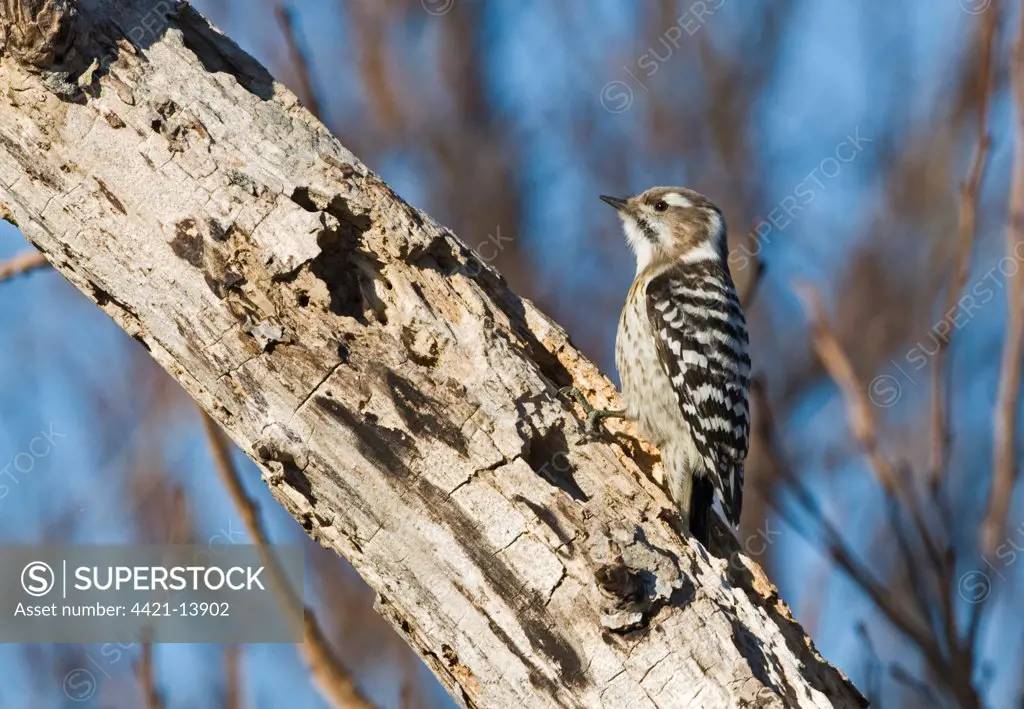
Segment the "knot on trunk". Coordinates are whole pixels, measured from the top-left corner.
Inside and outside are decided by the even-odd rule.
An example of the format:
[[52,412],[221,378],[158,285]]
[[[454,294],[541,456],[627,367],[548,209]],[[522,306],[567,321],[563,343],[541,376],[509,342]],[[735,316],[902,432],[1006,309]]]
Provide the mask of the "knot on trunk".
[[0,0],[0,54],[30,68],[40,70],[47,69],[60,62],[73,41],[76,15],[75,0]]
[[645,628],[666,604],[682,608],[692,600],[695,590],[692,583],[681,571],[679,557],[652,544],[638,526],[631,534],[625,530],[616,530],[603,540],[594,540],[598,546],[608,542],[611,553],[611,560],[603,564],[594,572],[598,588],[608,601],[602,610],[601,625],[610,632],[622,634]]

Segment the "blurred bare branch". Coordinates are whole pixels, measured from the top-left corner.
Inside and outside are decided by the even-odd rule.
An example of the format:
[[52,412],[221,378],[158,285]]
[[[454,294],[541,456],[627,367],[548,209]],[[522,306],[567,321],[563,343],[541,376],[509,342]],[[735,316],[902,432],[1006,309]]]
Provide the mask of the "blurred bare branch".
[[238,645],[232,644],[226,647],[224,651],[224,666],[225,684],[224,709],[243,709],[241,678],[241,653]]
[[[957,629],[954,618],[952,627],[941,628],[942,642],[929,622],[930,608],[924,601],[924,591],[916,595],[914,608],[908,607],[878,579],[869,567],[859,561],[840,531],[824,512],[812,493],[800,479],[790,471],[776,434],[774,420],[763,383],[756,379],[752,386],[752,399],[760,414],[757,435],[761,440],[761,447],[778,463],[781,476],[800,509],[818,526],[823,536],[822,545],[830,557],[845,574],[872,602],[893,627],[905,635],[919,650],[927,665],[962,706],[971,709],[980,709],[981,704],[972,682],[973,657],[970,653],[971,646],[955,641],[952,646],[943,644],[956,637]],[[792,512],[770,497],[769,504],[811,545],[817,544]],[[918,563],[906,546],[901,553],[901,563],[910,565]],[[897,526],[892,529],[899,539],[901,532]],[[950,578],[940,578],[939,583],[950,583]],[[907,545],[904,538],[899,540],[901,545]],[[869,646],[869,654],[874,650]]]
[[276,592],[281,599],[282,610],[287,613],[294,608],[302,608],[304,639],[298,649],[325,701],[335,709],[377,709],[359,690],[350,674],[336,659],[313,611],[302,604],[302,600],[296,597],[283,571],[268,548],[270,543],[260,520],[258,511],[245,490],[231,456],[230,448],[216,423],[204,412],[200,411],[202,420],[216,468],[236,507],[250,537],[258,549]]
[[17,276],[26,274],[34,270],[42,268],[48,265],[48,263],[41,252],[35,251],[26,251],[6,261],[0,262],[0,282],[13,278]]
[[1013,132],[1014,158],[1006,232],[1006,255],[1017,263],[1017,268],[1008,276],[1007,299],[1007,326],[1002,358],[1000,380],[994,419],[993,463],[994,467],[987,515],[982,528],[981,542],[984,555],[988,556],[994,553],[1005,528],[1016,473],[1015,444],[1021,371],[1021,359],[1024,354],[1024,276],[1021,272],[1018,249],[1024,242],[1024,13],[1021,14],[1019,31],[1012,57],[1012,92],[1016,109],[1016,121]]
[[152,644],[144,641],[141,645],[141,654],[136,666],[136,672],[143,697],[145,709],[166,709],[166,705],[156,683],[154,665]]
[[304,105],[314,115],[322,119],[322,107],[312,80],[310,59],[301,46],[293,10],[290,6],[278,3],[275,7],[275,17],[281,28],[290,59],[297,73],[299,83],[298,92]]
[[817,353],[829,373],[842,392],[847,405],[849,423],[853,433],[863,448],[880,484],[888,495],[895,494],[900,488],[895,468],[880,448],[873,409],[867,395],[867,389],[856,375],[850,362],[828,325],[821,299],[817,291],[807,284],[798,284],[795,289],[802,300],[809,316],[812,340]]
[[[979,102],[976,128],[977,140],[967,179],[961,184],[959,218],[956,240],[956,252],[953,271],[948,288],[944,313],[952,312],[957,306],[971,266],[977,219],[979,196],[991,141],[988,132],[988,121],[994,69],[993,60],[996,30],[999,25],[1000,4],[996,1],[983,16],[981,21]],[[946,361],[952,335],[940,338],[932,369],[931,445],[929,462],[930,484],[936,488],[948,462],[951,436],[948,419],[948,382],[950,374]]]

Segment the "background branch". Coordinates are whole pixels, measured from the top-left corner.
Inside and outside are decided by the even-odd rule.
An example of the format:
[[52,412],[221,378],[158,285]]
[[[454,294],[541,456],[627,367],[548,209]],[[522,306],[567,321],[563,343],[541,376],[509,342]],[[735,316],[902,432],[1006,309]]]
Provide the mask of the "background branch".
[[236,468],[231,459],[230,449],[218,427],[205,412],[199,411],[217,470],[242,520],[249,536],[257,547],[275,592],[281,599],[282,612],[290,613],[301,607],[303,616],[303,642],[297,647],[324,699],[333,709],[377,709],[357,688],[351,676],[334,655],[312,609],[305,605],[295,594],[269,547],[270,542],[260,522],[259,512],[246,493]]
[[1022,13],[1011,66],[1012,90],[1016,111],[1013,138],[1013,168],[1006,231],[1006,254],[1017,266],[1008,277],[1007,292],[1007,327],[1001,363],[1001,372],[994,418],[993,451],[993,475],[989,499],[988,513],[982,527],[981,545],[985,556],[992,556],[1004,534],[1016,471],[1015,447],[1021,368],[1021,360],[1024,355],[1024,277],[1021,273],[1019,249],[1024,242],[1024,13]]
[[26,251],[6,261],[0,262],[0,282],[25,274],[47,265],[44,255],[36,251]]

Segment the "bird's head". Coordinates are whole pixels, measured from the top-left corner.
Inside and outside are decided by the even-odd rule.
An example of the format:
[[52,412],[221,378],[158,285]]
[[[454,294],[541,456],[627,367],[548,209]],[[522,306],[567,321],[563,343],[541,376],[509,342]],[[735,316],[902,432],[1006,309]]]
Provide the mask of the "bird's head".
[[602,195],[600,199],[616,209],[623,222],[627,241],[635,253],[638,273],[649,266],[678,262],[696,262],[715,259],[725,260],[726,227],[721,212],[711,201],[693,190],[677,187],[654,187],[638,195],[622,199]]

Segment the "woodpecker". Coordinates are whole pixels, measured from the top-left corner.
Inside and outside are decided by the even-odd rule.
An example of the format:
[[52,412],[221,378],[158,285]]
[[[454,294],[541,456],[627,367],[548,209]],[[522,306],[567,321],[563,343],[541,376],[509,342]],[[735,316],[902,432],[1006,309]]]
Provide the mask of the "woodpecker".
[[748,391],[751,368],[745,319],[728,266],[725,222],[719,209],[701,194],[686,188],[656,187],[626,199],[602,196],[603,201],[616,209],[624,225],[625,236],[636,257],[637,271],[619,320],[615,356],[625,408],[621,411],[595,410],[576,388],[569,388],[588,413],[588,432],[594,432],[600,419],[617,416],[635,420],[642,435],[659,448],[665,468],[665,480],[685,526],[706,548],[709,543],[711,509],[717,492],[726,519],[734,526],[739,524],[749,431]]

